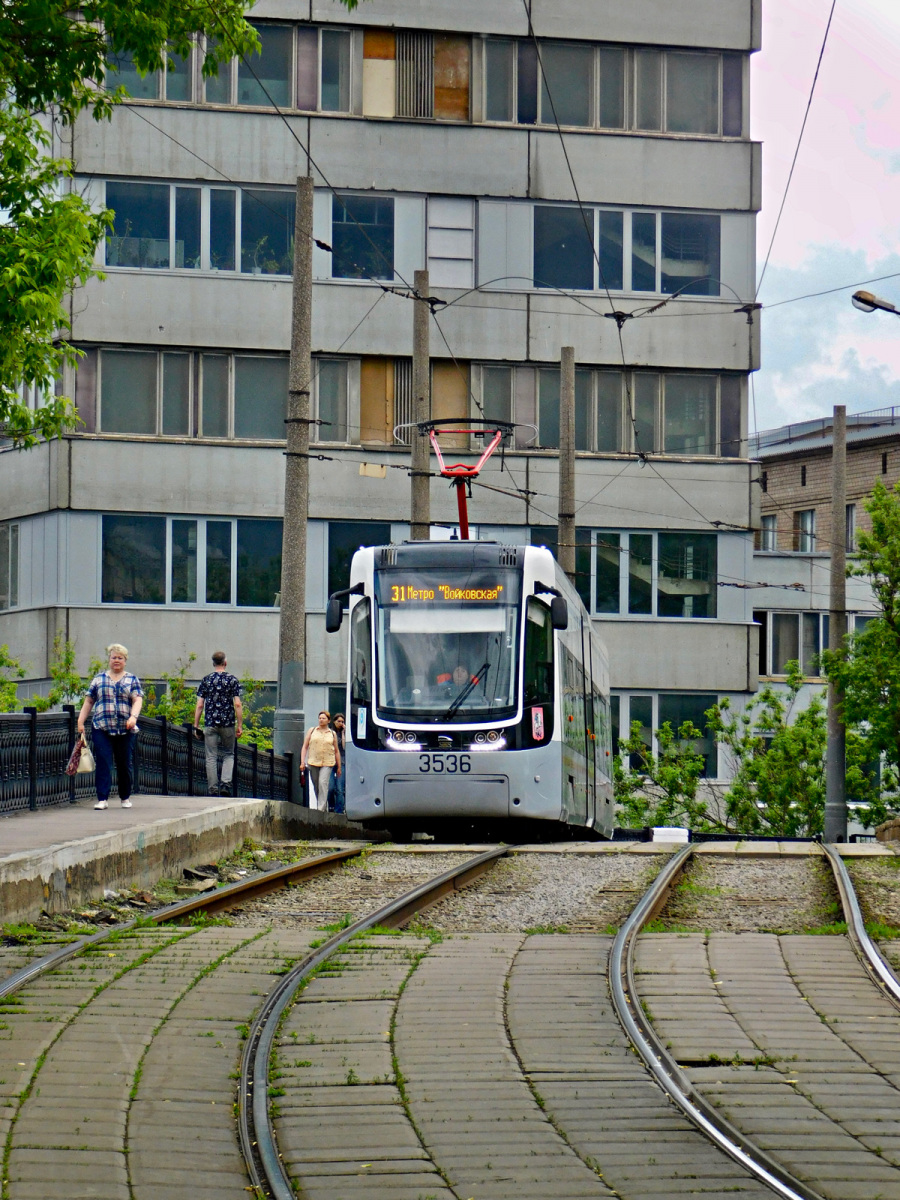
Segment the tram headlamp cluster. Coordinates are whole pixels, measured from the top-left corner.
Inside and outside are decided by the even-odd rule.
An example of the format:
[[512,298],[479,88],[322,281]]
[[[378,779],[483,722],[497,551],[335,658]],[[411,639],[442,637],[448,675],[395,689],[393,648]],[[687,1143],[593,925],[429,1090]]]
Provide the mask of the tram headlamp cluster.
[[395,730],[388,733],[386,741],[388,748],[397,750],[412,751],[421,750],[421,744],[418,742],[416,733],[412,731]]
[[506,747],[506,741],[500,730],[491,730],[487,731],[479,731],[475,734],[473,743],[469,748],[473,750],[498,750]]

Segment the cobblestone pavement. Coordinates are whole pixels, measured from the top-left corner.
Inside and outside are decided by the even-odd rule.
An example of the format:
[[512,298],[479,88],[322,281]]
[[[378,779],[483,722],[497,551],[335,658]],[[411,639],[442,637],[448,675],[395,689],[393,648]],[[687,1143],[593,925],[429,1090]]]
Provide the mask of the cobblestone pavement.
[[863,971],[846,938],[714,933],[709,935],[644,936],[638,946],[638,989],[659,1033],[699,1088],[737,1126],[799,1178],[809,1181],[822,1196],[839,1200],[900,1199],[900,1014]]
[[[428,912],[427,922],[402,935],[372,934],[355,940],[308,982],[282,1024],[270,1084],[279,1148],[305,1200],[545,1200],[763,1197],[770,1194],[695,1131],[658,1089],[631,1050],[609,1004],[605,974],[611,938],[596,929],[630,907],[659,865],[660,855],[584,857],[572,868],[557,854],[520,858]],[[244,913],[234,926],[141,928],[103,943],[26,986],[0,1005],[0,1134],[3,1200],[247,1200],[249,1183],[238,1147],[233,1108],[243,1036],[265,993],[317,937],[314,915],[343,910],[323,894],[297,889],[278,908]],[[726,932],[643,934],[638,947],[639,991],[657,1030],[698,1085],[730,1120],[829,1200],[900,1200],[900,1016],[859,967],[845,938]],[[339,879],[339,899],[369,907],[399,880],[401,856],[384,853]],[[702,901],[757,894],[776,901],[797,878],[751,870],[740,887],[723,874],[701,877]],[[0,972],[4,977],[34,957],[34,947],[0,949]],[[433,852],[408,868],[429,876],[447,865]],[[559,932],[594,904],[592,932]]]

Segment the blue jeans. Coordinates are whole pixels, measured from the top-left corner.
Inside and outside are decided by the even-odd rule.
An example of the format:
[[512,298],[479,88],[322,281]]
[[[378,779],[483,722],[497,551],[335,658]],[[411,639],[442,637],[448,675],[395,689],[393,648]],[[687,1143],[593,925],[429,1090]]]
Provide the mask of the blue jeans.
[[135,731],[119,734],[112,734],[93,725],[92,730],[92,746],[96,762],[96,788],[98,800],[107,801],[111,790],[113,761],[115,762],[119,797],[123,800],[130,797],[132,788],[132,762],[136,735]]
[[342,760],[342,770],[340,776],[333,772],[332,774],[328,797],[328,810],[338,813],[344,813],[345,809],[345,767]]

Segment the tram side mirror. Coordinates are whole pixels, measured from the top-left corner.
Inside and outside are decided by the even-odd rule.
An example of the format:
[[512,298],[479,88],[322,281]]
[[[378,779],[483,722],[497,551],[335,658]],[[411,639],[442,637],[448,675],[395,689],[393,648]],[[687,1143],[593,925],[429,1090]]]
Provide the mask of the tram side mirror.
[[550,608],[551,612],[551,622],[554,630],[566,630],[568,626],[568,607],[566,599],[561,596],[554,596],[551,600]]
[[342,624],[343,610],[342,598],[333,596],[328,599],[326,610],[326,631],[329,633],[334,633],[340,630]]

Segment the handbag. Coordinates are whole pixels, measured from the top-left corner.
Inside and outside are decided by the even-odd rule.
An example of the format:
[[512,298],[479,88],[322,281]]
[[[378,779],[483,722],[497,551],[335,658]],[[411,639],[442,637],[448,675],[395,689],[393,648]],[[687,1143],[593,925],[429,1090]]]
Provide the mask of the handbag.
[[64,772],[69,776],[77,774],[94,772],[95,768],[95,762],[94,757],[82,733],[77,739]]
[[96,766],[94,756],[86,741],[82,737],[82,749],[80,757],[76,767],[76,774],[94,772]]

